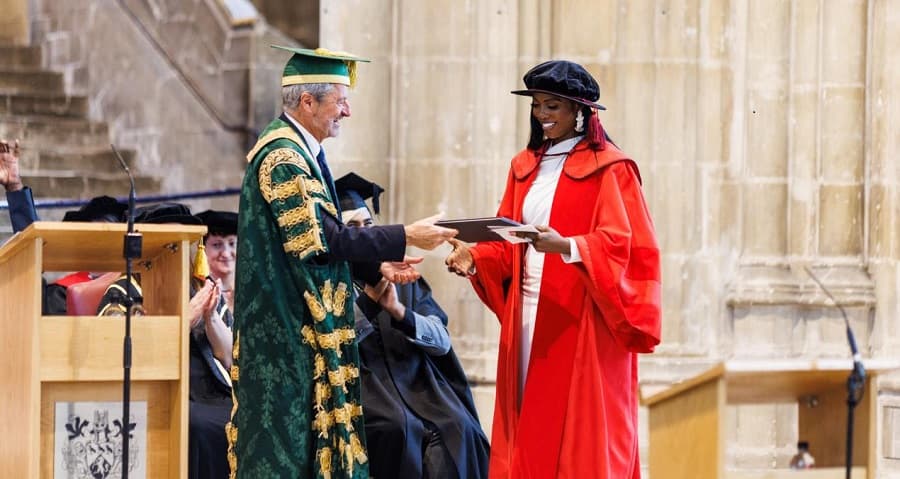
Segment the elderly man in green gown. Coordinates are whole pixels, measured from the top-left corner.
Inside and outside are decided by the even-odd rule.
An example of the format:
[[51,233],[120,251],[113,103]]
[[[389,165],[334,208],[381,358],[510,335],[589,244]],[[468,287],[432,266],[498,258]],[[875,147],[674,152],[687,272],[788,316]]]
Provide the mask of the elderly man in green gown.
[[352,276],[373,285],[385,277],[394,282],[413,281],[418,274],[408,265],[417,260],[403,256],[407,245],[431,250],[456,234],[455,230],[434,226],[435,216],[407,225],[392,225],[373,228],[348,227],[342,224],[333,181],[321,141],[339,135],[342,119],[350,116],[349,89],[355,82],[357,61],[366,61],[345,53],[280,47],[293,53],[282,74],[283,114],[268,125],[249,154],[240,200],[234,322],[233,378],[234,408],[227,430],[232,477],[243,479],[286,478],[368,478],[368,466],[360,397],[358,351],[355,341]]

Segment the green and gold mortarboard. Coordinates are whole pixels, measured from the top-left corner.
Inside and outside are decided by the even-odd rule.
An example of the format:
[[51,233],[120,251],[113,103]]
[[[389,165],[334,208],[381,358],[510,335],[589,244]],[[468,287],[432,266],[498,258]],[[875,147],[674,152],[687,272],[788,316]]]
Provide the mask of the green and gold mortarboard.
[[356,62],[367,62],[371,61],[345,52],[331,51],[323,48],[319,48],[314,50],[272,45],[272,47],[292,52],[292,56],[288,61],[284,69],[282,79],[282,86],[313,83],[331,83],[347,85],[352,88],[356,82]]

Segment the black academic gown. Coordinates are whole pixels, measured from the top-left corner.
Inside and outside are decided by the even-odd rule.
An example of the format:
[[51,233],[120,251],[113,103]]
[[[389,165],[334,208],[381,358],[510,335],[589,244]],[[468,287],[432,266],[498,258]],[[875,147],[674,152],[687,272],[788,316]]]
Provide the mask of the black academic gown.
[[[426,422],[436,427],[454,461],[460,479],[487,478],[489,444],[480,425],[467,380],[453,349],[443,356],[431,356],[410,341],[408,336],[397,327],[392,317],[363,293],[356,300],[363,317],[358,317],[356,326],[360,352],[362,397],[371,473],[374,478],[422,478],[422,453]],[[414,283],[396,286],[400,301],[407,307],[422,315],[437,315],[447,325],[447,316],[432,297],[428,284],[422,279]]]
[[[201,322],[190,334],[189,356],[190,360],[189,441],[189,479],[224,479],[229,477],[230,470],[227,459],[227,441],[225,433],[225,425],[230,419],[232,404],[231,386],[223,375],[227,374],[216,366],[212,348],[205,334],[204,326]],[[221,296],[217,308],[223,315],[224,322],[230,326],[234,320],[226,305],[224,296]]]

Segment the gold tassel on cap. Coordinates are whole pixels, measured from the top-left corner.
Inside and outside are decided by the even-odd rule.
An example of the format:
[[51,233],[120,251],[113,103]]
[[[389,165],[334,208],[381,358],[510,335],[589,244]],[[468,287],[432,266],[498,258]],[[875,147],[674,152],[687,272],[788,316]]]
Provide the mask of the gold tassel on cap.
[[349,83],[350,83],[349,87],[354,88],[357,81],[357,65],[355,61],[346,61],[348,69]]
[[194,259],[194,263],[192,271],[192,277],[203,283],[210,274],[210,269],[205,251],[205,247],[202,241],[198,245],[196,254]]
[[[355,60],[344,60],[344,63],[348,66],[349,86],[350,88],[354,88],[357,80],[357,66]],[[352,54],[340,51],[332,51],[321,47],[314,50],[317,55],[328,57],[355,57]]]

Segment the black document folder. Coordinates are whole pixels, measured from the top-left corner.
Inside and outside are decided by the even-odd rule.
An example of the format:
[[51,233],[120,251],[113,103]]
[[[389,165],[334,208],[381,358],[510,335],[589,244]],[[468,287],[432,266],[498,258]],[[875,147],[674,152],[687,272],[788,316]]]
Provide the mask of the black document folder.
[[444,220],[436,222],[436,225],[448,228],[456,229],[459,233],[455,238],[461,241],[470,243],[494,241],[503,241],[502,237],[494,232],[491,228],[503,228],[521,226],[521,224],[513,220],[503,217],[487,217],[483,218],[477,218],[453,220]]

